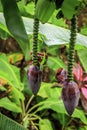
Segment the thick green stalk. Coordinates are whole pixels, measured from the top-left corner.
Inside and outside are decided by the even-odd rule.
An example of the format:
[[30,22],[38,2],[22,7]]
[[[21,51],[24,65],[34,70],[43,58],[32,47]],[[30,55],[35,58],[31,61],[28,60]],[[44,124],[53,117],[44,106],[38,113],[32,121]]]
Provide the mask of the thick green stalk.
[[33,59],[33,65],[36,65],[34,66],[38,65],[38,58],[37,53],[38,43],[38,39],[39,25],[39,21],[35,16],[34,20],[33,33],[33,56],[32,61]]
[[77,26],[77,21],[76,16],[73,16],[73,17],[71,21],[71,34],[69,46],[69,50],[68,61],[68,81],[72,81],[73,79],[73,70],[74,56],[74,51],[76,40]]

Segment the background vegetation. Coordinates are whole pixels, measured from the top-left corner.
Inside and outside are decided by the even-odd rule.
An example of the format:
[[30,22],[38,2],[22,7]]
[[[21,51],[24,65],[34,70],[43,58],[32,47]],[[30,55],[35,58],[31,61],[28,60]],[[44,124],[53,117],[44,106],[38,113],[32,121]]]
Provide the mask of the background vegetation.
[[[18,1],[14,0],[1,0],[0,3],[0,45],[1,43],[0,50],[0,112],[3,114],[0,114],[0,126],[1,130],[28,130],[26,129],[33,130],[66,130],[87,130],[87,17],[87,4],[86,0],[64,0],[62,5],[57,9],[53,13],[48,22],[44,24],[40,23],[38,42],[38,46],[39,56],[43,70],[43,73],[41,86],[37,96],[34,96],[31,91],[29,85],[27,78],[27,70],[32,62],[32,45],[33,23],[35,6],[33,0],[22,0]],[[75,81],[78,83],[81,94],[79,104],[72,115],[73,116],[68,115],[65,109],[62,101],[61,94],[62,87],[55,78],[55,74],[58,68],[62,67],[63,69],[67,70],[67,66],[68,58],[67,60],[69,46],[70,32],[70,20],[75,13],[78,17],[78,31],[75,49],[75,62],[74,66],[76,74],[75,77]],[[44,62],[44,52],[46,52],[47,57]],[[63,16],[59,15],[62,9]]]

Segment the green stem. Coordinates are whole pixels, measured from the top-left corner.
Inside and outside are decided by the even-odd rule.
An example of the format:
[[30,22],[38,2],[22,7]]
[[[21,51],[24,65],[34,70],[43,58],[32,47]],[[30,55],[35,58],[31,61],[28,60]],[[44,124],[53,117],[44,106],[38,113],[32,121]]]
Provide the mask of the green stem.
[[32,126],[36,129],[34,130],[39,130],[35,125],[33,121],[31,121]]
[[25,115],[25,106],[24,101],[21,101],[22,112],[21,116],[22,114],[22,120]]
[[33,94],[30,99],[29,99],[25,109],[27,113],[27,111],[31,102],[35,96]]
[[39,21],[35,16],[34,20],[33,33],[33,56],[32,61],[33,59],[33,65],[38,65],[38,58],[37,53],[38,43],[38,39],[39,25]]
[[77,21],[76,23],[77,19],[76,21],[76,16],[73,16],[72,20],[71,21],[71,36],[69,45],[69,49],[68,62],[68,81],[72,81],[73,79],[73,70],[74,56],[74,51],[76,39],[77,27]]
[[36,105],[35,105],[31,108],[28,110],[27,114],[28,114],[33,110],[39,106],[37,103]]

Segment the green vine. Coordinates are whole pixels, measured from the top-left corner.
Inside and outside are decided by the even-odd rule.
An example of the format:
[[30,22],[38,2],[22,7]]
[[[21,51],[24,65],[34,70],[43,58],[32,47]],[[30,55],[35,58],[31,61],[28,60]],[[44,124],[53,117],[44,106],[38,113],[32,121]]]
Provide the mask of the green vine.
[[74,51],[76,39],[77,27],[77,20],[76,16],[73,16],[72,20],[71,18],[71,36],[70,40],[69,49],[68,62],[68,81],[72,81],[73,79],[73,70],[74,56]]

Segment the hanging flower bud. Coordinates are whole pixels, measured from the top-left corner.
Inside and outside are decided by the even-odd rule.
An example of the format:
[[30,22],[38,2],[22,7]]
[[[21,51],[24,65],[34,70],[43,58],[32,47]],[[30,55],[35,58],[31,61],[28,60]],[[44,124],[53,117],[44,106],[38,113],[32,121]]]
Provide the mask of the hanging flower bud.
[[62,98],[66,109],[69,115],[72,115],[73,112],[76,107],[77,107],[80,95],[80,92],[77,84],[73,81],[69,82],[66,82],[66,83],[63,88],[62,91]]
[[31,65],[27,72],[28,79],[30,87],[30,88],[32,91],[35,96],[39,90],[41,83],[42,77],[42,73],[39,66],[37,66]]
[[60,68],[56,71],[55,78],[59,81],[57,82],[62,84],[66,81],[67,77],[67,73],[66,70],[62,69],[64,68]]

